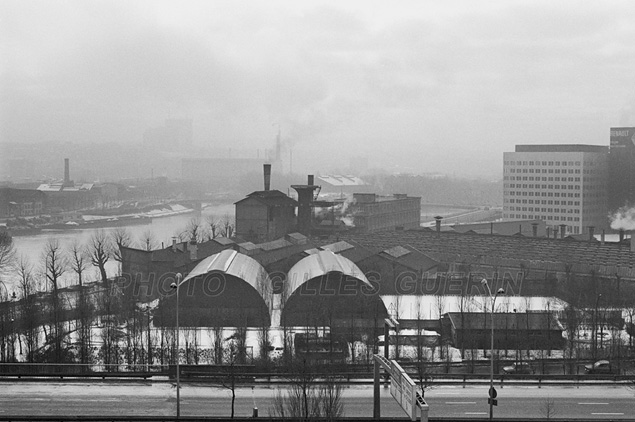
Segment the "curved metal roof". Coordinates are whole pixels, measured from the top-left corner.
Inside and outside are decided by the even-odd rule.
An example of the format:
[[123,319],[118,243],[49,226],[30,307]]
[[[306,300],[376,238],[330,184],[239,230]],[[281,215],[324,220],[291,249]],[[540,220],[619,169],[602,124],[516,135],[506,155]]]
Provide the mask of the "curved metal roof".
[[196,277],[210,273],[215,271],[234,276],[246,282],[256,289],[269,308],[271,308],[271,290],[267,272],[257,261],[250,257],[233,250],[228,249],[203,259],[183,280],[180,285]]
[[355,278],[361,281],[372,289],[371,285],[361,270],[350,260],[329,250],[323,250],[312,254],[304,258],[295,264],[288,272],[288,289],[291,294],[304,283],[309,280],[326,274],[332,272],[338,272]]

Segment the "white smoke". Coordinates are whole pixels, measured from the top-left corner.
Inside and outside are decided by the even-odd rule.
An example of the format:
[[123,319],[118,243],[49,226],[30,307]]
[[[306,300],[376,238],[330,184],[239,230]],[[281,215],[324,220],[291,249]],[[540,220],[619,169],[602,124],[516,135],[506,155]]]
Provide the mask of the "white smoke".
[[616,213],[610,216],[611,223],[610,225],[612,229],[617,230],[635,230],[635,208],[622,207],[615,212]]
[[355,198],[351,195],[347,195],[346,200],[342,203],[340,211],[341,216],[340,220],[348,227],[355,227],[354,216],[349,209],[350,206],[355,204],[356,202]]
[[344,216],[346,217],[342,217],[341,220],[345,225],[349,227],[353,227],[355,226],[353,217],[349,216]]
[[346,199],[342,204],[341,211],[340,211],[342,215],[346,215],[349,206],[354,204],[357,202],[356,201],[352,195],[347,195]]

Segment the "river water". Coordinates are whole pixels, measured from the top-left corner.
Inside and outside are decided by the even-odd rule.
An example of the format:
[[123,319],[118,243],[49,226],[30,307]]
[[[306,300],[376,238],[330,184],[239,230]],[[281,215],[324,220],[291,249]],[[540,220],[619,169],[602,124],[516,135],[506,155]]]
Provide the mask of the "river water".
[[[124,226],[127,231],[131,234],[132,246],[145,249],[142,240],[149,231],[152,235],[156,249],[161,247],[170,245],[174,236],[184,231],[192,219],[199,219],[203,225],[208,216],[212,216],[217,220],[222,220],[228,216],[233,222],[234,216],[234,204],[228,204],[206,206],[201,213],[191,213],[159,218],[153,218],[149,224]],[[77,242],[81,245],[87,245],[89,240],[97,230],[92,228],[84,230],[52,231],[44,231],[36,235],[28,236],[17,236],[13,238],[18,257],[24,257],[33,265],[37,278],[43,280],[43,256],[46,243],[52,238],[58,241],[63,250],[67,252],[73,243]],[[4,275],[2,279],[10,293],[17,290],[17,275],[12,273]],[[75,275],[69,266],[62,278],[62,286],[77,284]],[[108,276],[115,276],[118,271],[118,263],[111,258],[107,265]],[[99,278],[97,269],[91,266],[88,270],[88,282]],[[113,227],[101,229],[108,234],[120,228]]]

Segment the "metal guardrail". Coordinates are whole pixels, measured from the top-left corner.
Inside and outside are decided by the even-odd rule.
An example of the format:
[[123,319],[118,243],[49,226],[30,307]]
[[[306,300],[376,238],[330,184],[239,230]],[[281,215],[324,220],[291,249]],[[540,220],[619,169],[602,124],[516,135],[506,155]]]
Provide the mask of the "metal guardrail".
[[[36,373],[0,372],[0,380],[29,379],[65,379],[134,379],[145,380],[162,378],[169,381],[175,377],[175,372],[163,371],[165,372],[90,372],[80,373],[40,372]],[[593,374],[571,375],[528,375],[503,374],[494,376],[494,381],[502,387],[505,383],[516,384],[530,384],[534,385],[568,383],[582,383],[590,381],[608,383],[628,383],[635,382],[635,375],[605,375]],[[291,372],[287,373],[271,372],[218,372],[181,370],[181,380],[193,382],[212,382],[226,379],[230,376],[235,377],[235,381],[239,383],[285,383],[296,378],[301,375]],[[489,374],[427,374],[427,383],[438,384],[477,384],[489,381]],[[361,384],[373,382],[373,372],[337,372],[336,376],[340,382]],[[418,374],[410,372],[409,374],[414,381],[418,381]],[[318,374],[315,378],[317,382],[328,375],[322,377]]]

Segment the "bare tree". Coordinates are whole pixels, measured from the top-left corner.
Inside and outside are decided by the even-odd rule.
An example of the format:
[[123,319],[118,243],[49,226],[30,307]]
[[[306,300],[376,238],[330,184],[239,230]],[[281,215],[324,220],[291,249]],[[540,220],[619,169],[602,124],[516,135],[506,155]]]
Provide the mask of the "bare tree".
[[540,406],[540,412],[545,419],[550,419],[557,414],[556,404],[554,399],[552,397],[548,396],[543,399],[543,400]]
[[[428,363],[427,345],[425,342],[425,330],[423,327],[423,318],[421,306],[422,297],[418,295],[416,299],[417,318],[416,341],[415,340],[416,354],[416,367],[418,382],[422,397],[425,397],[425,391],[429,390],[432,386],[432,377]],[[432,352],[431,361],[434,356]]]
[[58,240],[49,238],[45,246],[43,260],[44,258],[44,272],[51,295],[52,317],[50,327],[50,342],[55,360],[58,363],[62,362],[63,349],[62,346],[65,335],[62,320],[62,307],[59,293],[61,277],[66,271],[66,261],[62,250]]
[[34,275],[34,271],[33,266],[25,256],[21,256],[17,263],[17,273],[19,277],[19,285],[21,293],[21,302],[22,307],[21,314],[21,326],[25,340],[26,356],[26,361],[30,363],[34,362],[34,354],[38,347],[39,341],[38,335],[39,331],[38,328],[40,321],[35,294],[37,290],[37,281]]
[[86,248],[76,241],[70,246],[69,255],[70,267],[78,277],[79,291],[76,307],[76,320],[75,324],[78,336],[79,352],[79,359],[82,364],[90,363],[91,359],[91,336],[92,314],[91,304],[84,286],[83,276],[89,265],[89,254]]
[[87,251],[77,240],[71,244],[69,250],[69,261],[71,269],[74,271],[78,278],[78,282],[79,286],[83,286],[83,274],[87,269],[89,265],[89,255]]
[[186,241],[193,241],[200,242],[204,240],[204,232],[202,224],[200,218],[193,217],[189,220],[185,229],[183,232],[183,236]]
[[231,391],[231,413],[230,418],[233,419],[235,414],[235,409],[236,389],[239,378],[236,366],[241,358],[240,347],[232,340],[228,345],[225,355],[227,358],[227,364],[222,367],[223,372],[220,381],[220,385],[225,388]]
[[147,251],[151,251],[156,248],[158,247],[157,241],[155,236],[153,232],[149,230],[147,230],[142,233],[140,240],[143,249]]
[[[12,238],[6,231],[0,231],[0,302],[4,302],[5,296],[8,301],[10,295],[6,286],[2,281],[3,274],[10,270],[14,263],[15,257],[15,250]],[[12,318],[9,314],[10,310],[9,307],[3,307],[3,312],[0,313],[0,334],[2,337],[0,340],[0,359],[5,359],[5,333],[9,325],[14,325],[10,322]]]
[[[438,314],[439,326],[441,327],[441,323],[445,309],[445,296],[441,295],[435,295],[435,302]],[[439,352],[439,357],[442,361],[444,359],[443,350],[444,341],[443,330],[444,329],[440,328],[439,336],[438,340]],[[434,359],[434,348],[433,350],[433,354],[432,358]]]
[[209,237],[210,239],[214,239],[219,236],[220,222],[220,221],[217,217],[213,215],[209,215],[206,219],[206,222],[209,227]]
[[[279,390],[275,395],[270,412],[274,417],[286,418],[307,421],[313,418],[323,418],[327,420],[335,420],[343,416],[344,410],[342,399],[343,390],[337,376],[318,368],[306,359],[298,359],[291,364],[286,394]],[[319,383],[315,381],[319,372],[321,379]]]
[[103,230],[99,230],[94,232],[89,241],[89,254],[92,264],[98,268],[100,273],[102,283],[106,284],[108,280],[106,269],[106,265],[112,254],[112,247],[108,237]]
[[121,227],[116,229],[110,234],[112,249],[112,254],[114,259],[121,264],[123,262],[123,258],[121,252],[121,247],[129,247],[132,243],[132,236],[130,232],[125,227]]
[[213,362],[218,365],[223,362],[224,347],[223,346],[223,327],[219,326],[215,326],[211,328],[213,335]]
[[12,237],[7,232],[3,231],[4,232],[0,232],[0,276],[11,267],[14,262],[15,256],[15,249]]
[[228,214],[226,214],[223,219],[222,222],[222,235],[225,237],[229,238],[233,236],[234,230],[234,225],[233,218]]

